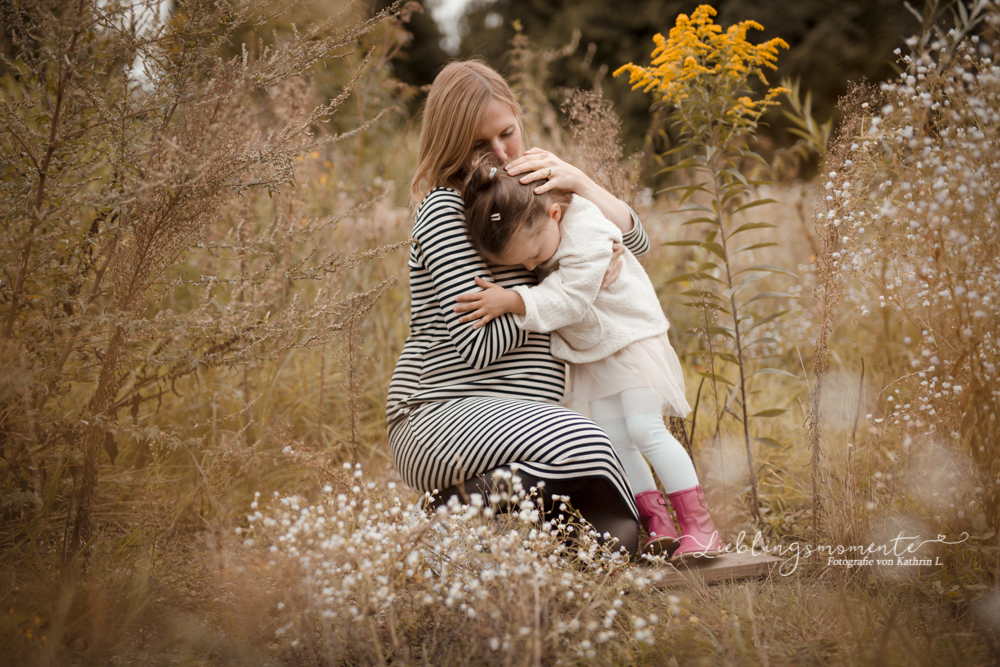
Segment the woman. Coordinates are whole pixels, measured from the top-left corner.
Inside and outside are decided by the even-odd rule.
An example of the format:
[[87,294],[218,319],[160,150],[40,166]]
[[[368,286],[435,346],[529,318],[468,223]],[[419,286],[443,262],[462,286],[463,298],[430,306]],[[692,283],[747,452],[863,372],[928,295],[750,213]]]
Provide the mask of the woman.
[[[441,496],[487,493],[494,474],[516,470],[525,488],[544,484],[541,496],[548,503],[553,494],[564,495],[600,535],[607,534],[632,555],[638,546],[637,512],[625,474],[606,434],[586,418],[557,404],[565,390],[564,364],[549,352],[549,335],[521,331],[507,314],[478,329],[460,321],[456,296],[477,290],[474,277],[487,277],[505,287],[536,284],[535,275],[521,267],[488,266],[473,249],[467,237],[460,188],[473,157],[489,150],[505,162],[508,173],[537,184],[538,194],[555,187],[577,193],[595,203],[609,220],[622,229],[624,245],[637,255],[648,250],[648,240],[633,211],[577,169],[545,151],[533,148],[522,153],[519,104],[502,76],[481,62],[465,61],[448,64],[434,80],[425,105],[416,173],[410,190],[414,202],[419,201],[409,260],[411,299],[411,333],[400,356],[388,392],[387,417],[390,445],[396,468],[412,488],[431,492],[442,490]],[[616,273],[613,260],[608,279]]]

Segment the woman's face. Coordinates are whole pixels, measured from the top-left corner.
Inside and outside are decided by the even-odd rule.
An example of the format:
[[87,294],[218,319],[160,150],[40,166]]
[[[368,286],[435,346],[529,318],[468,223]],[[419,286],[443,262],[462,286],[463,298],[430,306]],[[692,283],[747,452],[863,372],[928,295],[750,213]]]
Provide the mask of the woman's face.
[[473,158],[486,152],[492,152],[505,164],[522,156],[521,132],[518,117],[504,102],[494,99],[488,108],[475,134],[475,142],[473,148]]

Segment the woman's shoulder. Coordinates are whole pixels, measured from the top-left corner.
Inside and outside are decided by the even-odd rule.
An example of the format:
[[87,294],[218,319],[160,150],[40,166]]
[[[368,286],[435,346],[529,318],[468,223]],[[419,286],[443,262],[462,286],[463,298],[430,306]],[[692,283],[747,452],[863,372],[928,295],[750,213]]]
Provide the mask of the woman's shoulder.
[[460,212],[464,212],[464,204],[460,193],[456,190],[452,188],[444,186],[440,186],[433,189],[428,193],[417,207],[416,214],[418,218],[431,212],[436,211],[442,208],[458,208]]
[[464,228],[465,220],[464,204],[459,192],[449,187],[437,187],[429,192],[421,202],[417,209],[413,232],[413,237],[419,240],[427,241],[434,237],[451,236],[453,232],[447,231],[453,229]]

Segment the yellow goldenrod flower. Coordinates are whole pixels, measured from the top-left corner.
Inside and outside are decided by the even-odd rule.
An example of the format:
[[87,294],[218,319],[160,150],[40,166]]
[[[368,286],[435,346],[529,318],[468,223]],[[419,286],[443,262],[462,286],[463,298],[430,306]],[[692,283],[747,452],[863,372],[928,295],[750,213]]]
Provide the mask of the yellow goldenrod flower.
[[666,39],[662,34],[655,35],[650,67],[643,67],[630,63],[615,71],[615,76],[628,71],[632,88],[656,93],[662,101],[676,105],[692,98],[695,91],[707,92],[710,98],[728,100],[723,116],[749,117],[754,123],[769,105],[777,104],[772,100],[782,89],[769,89],[762,100],[754,101],[747,95],[751,90],[747,81],[754,75],[767,86],[767,81],[763,73],[764,68],[776,69],[778,47],[789,48],[785,41],[777,37],[759,45],[752,44],[745,38],[749,29],[764,30],[760,23],[750,20],[731,26],[725,31],[712,21],[717,11],[709,5],[701,5],[690,15],[680,14]]

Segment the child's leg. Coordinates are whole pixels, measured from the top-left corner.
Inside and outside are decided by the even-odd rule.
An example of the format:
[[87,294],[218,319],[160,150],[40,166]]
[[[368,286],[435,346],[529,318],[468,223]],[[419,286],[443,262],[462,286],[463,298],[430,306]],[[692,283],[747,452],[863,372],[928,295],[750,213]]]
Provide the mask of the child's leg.
[[654,468],[674,508],[681,533],[680,545],[673,554],[674,559],[690,557],[715,556],[722,552],[725,546],[707,509],[707,503],[692,462],[684,448],[668,431],[663,421],[658,397],[652,390],[645,388],[627,390],[621,394],[622,402],[631,414],[625,418],[630,438]]
[[607,433],[620,459],[633,490],[641,522],[649,535],[644,550],[650,553],[670,555],[680,546],[680,537],[667,508],[667,501],[662,492],[657,490],[653,476],[647,463],[629,435],[621,394],[590,403],[591,419]]
[[592,420],[608,435],[614,448],[620,459],[633,491],[637,495],[657,488],[649,467],[636,445],[630,437],[620,395],[615,395],[610,397],[591,402],[589,406]]
[[[665,426],[662,415],[660,401],[654,392],[647,388],[636,388],[621,392],[621,401],[631,414],[624,419],[630,441],[649,462],[663,486],[667,494],[699,485],[698,477],[688,453]],[[616,438],[608,433],[614,444]],[[626,465],[626,473],[631,474]]]

